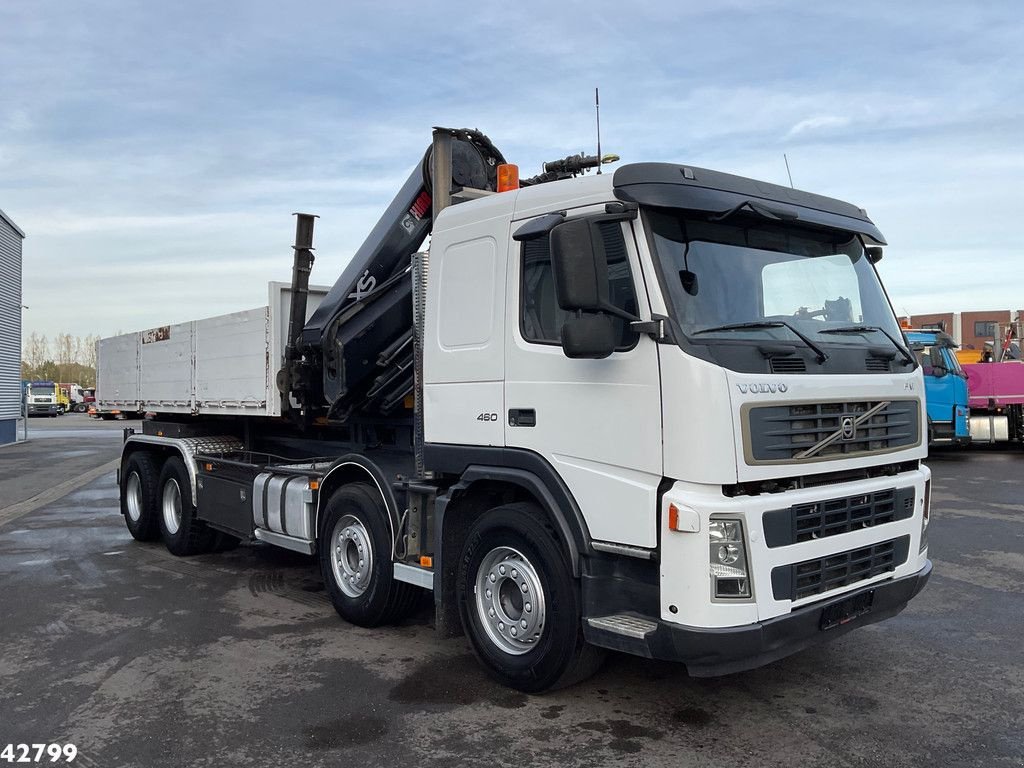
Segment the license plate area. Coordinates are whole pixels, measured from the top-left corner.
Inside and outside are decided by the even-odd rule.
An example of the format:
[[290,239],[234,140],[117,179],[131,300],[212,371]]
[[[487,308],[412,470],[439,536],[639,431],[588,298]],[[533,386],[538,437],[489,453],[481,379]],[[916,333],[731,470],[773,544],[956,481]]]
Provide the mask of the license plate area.
[[828,630],[847,623],[869,612],[873,604],[874,590],[869,590],[829,606],[823,609],[820,624],[820,630]]

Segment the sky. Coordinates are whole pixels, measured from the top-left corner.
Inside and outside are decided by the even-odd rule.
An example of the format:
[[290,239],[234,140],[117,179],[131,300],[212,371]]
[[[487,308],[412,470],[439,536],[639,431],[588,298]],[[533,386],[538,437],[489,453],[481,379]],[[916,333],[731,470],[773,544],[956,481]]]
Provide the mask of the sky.
[[601,88],[602,150],[631,161],[681,162],[785,184],[787,155],[795,186],[864,206],[890,243],[879,269],[898,313],[1023,307],[1024,303],[1024,140],[1024,16],[1015,2],[777,2],[770,0],[466,3],[319,2],[5,2],[0,18],[0,207],[28,234],[24,247],[24,333],[113,334],[266,305],[268,280],[289,281],[295,210],[319,214],[313,283],[331,285],[422,155],[434,125],[480,128],[527,177],[548,160],[595,148],[593,88]]

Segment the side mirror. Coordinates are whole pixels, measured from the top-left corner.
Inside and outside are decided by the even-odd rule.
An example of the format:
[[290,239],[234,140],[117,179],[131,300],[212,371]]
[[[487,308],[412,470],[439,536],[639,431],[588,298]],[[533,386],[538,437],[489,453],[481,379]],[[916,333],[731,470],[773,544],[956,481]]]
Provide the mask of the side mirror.
[[607,262],[603,243],[594,241],[591,221],[584,218],[567,221],[553,228],[550,237],[550,246],[555,290],[558,303],[561,308],[568,311],[596,312],[607,308],[609,304]]
[[876,264],[883,258],[883,249],[879,246],[867,246],[865,250],[868,258],[872,264]]
[[600,314],[583,314],[568,318],[562,327],[561,340],[564,353],[568,358],[579,359],[603,359],[608,357],[616,350],[616,339],[611,316]]

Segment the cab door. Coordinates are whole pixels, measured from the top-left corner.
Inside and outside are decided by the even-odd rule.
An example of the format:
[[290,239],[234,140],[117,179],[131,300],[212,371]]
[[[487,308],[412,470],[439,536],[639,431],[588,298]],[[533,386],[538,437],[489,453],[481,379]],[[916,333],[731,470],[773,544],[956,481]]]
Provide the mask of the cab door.
[[[560,345],[561,328],[568,313],[558,307],[555,295],[548,234],[525,242],[510,241],[507,287],[507,333],[505,391],[505,446],[526,449],[542,456],[563,480],[579,505],[593,539],[646,547],[657,546],[657,490],[662,478],[662,419],[658,345],[647,335],[634,332],[626,321],[615,319],[618,349],[605,359],[569,359]],[[615,221],[598,224],[608,262],[610,302],[642,319],[651,319],[631,223]]]
[[953,415],[954,393],[954,383],[957,379],[947,367],[947,361],[942,357],[943,349],[938,346],[925,346],[920,357],[926,388],[926,405],[929,422],[947,424],[952,421]]

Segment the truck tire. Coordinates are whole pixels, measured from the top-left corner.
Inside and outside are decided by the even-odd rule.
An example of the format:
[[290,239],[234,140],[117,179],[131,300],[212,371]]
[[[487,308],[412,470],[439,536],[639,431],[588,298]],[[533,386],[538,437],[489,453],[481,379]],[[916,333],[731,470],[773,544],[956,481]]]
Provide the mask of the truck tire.
[[77,403],[74,407],[74,412],[79,413],[86,413],[88,409],[87,405],[84,403]]
[[357,626],[372,627],[396,621],[408,614],[422,592],[412,585],[395,580],[393,576],[392,538],[387,519],[388,513],[379,493],[371,485],[353,482],[334,493],[327,503],[318,548],[322,576],[332,603],[340,617]]
[[182,459],[176,455],[167,459],[160,474],[159,487],[158,517],[161,536],[168,550],[173,554],[179,556],[187,556],[209,551],[213,545],[215,532],[198,519],[195,505],[193,500],[190,478]]
[[133,538],[139,541],[153,541],[160,536],[158,491],[159,485],[159,473],[156,462],[150,453],[141,451],[130,455],[125,463],[121,476],[120,505],[127,527]]
[[603,651],[584,642],[579,591],[555,529],[534,503],[513,503],[489,510],[472,526],[462,550],[457,574],[457,598],[463,627],[477,657],[492,676],[505,685],[531,694],[575,684],[596,672],[604,658]]

